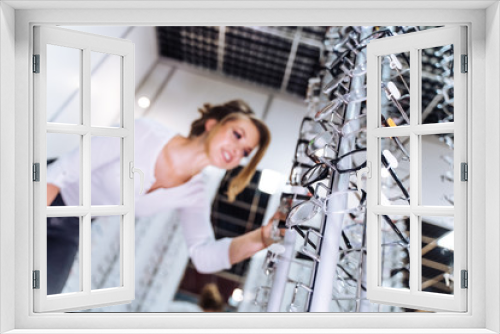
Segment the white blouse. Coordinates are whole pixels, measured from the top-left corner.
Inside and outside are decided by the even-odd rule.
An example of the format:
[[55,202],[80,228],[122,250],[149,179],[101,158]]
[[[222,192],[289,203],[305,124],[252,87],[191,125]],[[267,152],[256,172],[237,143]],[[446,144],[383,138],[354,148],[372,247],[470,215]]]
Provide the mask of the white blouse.
[[[210,220],[210,202],[206,187],[205,175],[201,173],[193,177],[187,182],[179,186],[170,188],[160,188],[150,193],[139,194],[139,178],[135,177],[135,211],[136,217],[150,216],[166,210],[176,210],[183,226],[182,230],[187,244],[192,261],[198,271],[202,273],[210,273],[230,268],[229,253],[230,238],[215,240],[214,234]],[[121,139],[110,137],[93,137],[91,149],[91,205],[120,205],[120,148]],[[155,183],[154,171],[157,158],[162,148],[176,133],[149,119],[137,119],[135,123],[135,154],[134,167],[141,169],[144,173],[144,193]],[[59,187],[64,202],[69,206],[79,206],[79,182],[80,154],[78,149],[61,157],[49,166],[47,172],[47,183],[51,183]]]

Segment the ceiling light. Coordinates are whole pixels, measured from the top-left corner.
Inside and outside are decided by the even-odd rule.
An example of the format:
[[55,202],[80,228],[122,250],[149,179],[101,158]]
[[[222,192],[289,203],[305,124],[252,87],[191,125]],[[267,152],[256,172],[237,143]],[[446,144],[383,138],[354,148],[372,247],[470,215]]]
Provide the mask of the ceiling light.
[[151,103],[149,98],[145,96],[143,96],[138,99],[138,104],[141,108],[145,109],[149,107]]
[[265,192],[271,195],[276,193],[282,184],[283,177],[282,174],[276,171],[268,169],[264,169],[262,172],[259,183],[258,188],[261,192]]
[[448,233],[439,238],[437,242],[438,246],[443,247],[441,248],[446,248],[453,251],[454,249],[454,232],[452,231]]
[[234,301],[239,302],[243,301],[243,290],[239,288],[235,288],[232,293],[232,296],[231,296]]

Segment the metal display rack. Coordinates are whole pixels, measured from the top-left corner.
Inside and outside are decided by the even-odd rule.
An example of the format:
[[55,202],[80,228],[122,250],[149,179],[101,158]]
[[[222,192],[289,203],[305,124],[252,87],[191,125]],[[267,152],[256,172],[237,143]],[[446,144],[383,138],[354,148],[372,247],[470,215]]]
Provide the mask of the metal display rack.
[[[290,189],[282,194],[281,210],[288,214],[286,221],[287,230],[283,242],[284,249],[273,255],[270,249],[264,266],[272,279],[267,292],[267,303],[260,302],[268,312],[354,312],[409,311],[395,306],[374,304],[366,299],[366,216],[364,211],[366,196],[356,176],[356,172],[366,164],[366,45],[372,39],[417,31],[420,27],[330,27],[324,40],[325,52],[320,59],[321,69],[317,76],[310,79],[306,99],[309,111],[302,123],[289,180]],[[450,66],[453,55],[453,49],[442,47],[438,50],[426,50],[422,55],[423,68],[422,91],[423,119],[432,122],[453,122],[453,70]],[[409,60],[407,54],[396,54],[381,59],[382,83],[382,126],[396,126],[409,121]],[[382,216],[382,244],[383,256],[381,285],[393,287],[407,287],[409,274],[409,223],[407,217]],[[409,170],[405,167],[409,160],[409,145],[404,138],[393,137],[383,143],[382,162],[388,177],[382,185],[388,201],[409,203]],[[445,265],[442,273],[432,273],[436,277],[427,280],[429,288],[433,285],[452,292],[453,277],[447,274]],[[430,222],[422,231],[429,244],[423,248],[422,254],[436,246],[435,226]],[[440,140],[453,150],[453,137],[443,135]],[[444,171],[441,176],[442,182],[449,182],[450,175]],[[425,260],[426,265],[437,267],[438,260]],[[452,196],[445,194],[443,200],[453,204]],[[449,156],[443,154],[442,159],[451,165]],[[301,186],[303,191],[299,194],[296,189]]]

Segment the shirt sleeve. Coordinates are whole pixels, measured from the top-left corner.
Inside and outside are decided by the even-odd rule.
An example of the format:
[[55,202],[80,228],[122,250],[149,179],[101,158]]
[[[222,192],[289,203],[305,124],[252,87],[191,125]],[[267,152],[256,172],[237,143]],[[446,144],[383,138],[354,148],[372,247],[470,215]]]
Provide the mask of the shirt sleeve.
[[181,222],[183,232],[191,259],[198,272],[203,273],[214,273],[231,267],[229,256],[229,248],[232,238],[226,238],[215,240],[213,229],[210,222],[210,209],[207,204],[206,207],[202,206],[190,207],[179,209],[179,218]]
[[[47,182],[55,185],[62,189],[68,186],[68,185],[79,181],[81,165],[80,160],[80,149],[76,148],[71,152],[60,157],[47,168]],[[121,147],[121,142],[120,138],[112,137],[93,137],[91,141],[91,171],[95,170],[117,159],[120,159]]]

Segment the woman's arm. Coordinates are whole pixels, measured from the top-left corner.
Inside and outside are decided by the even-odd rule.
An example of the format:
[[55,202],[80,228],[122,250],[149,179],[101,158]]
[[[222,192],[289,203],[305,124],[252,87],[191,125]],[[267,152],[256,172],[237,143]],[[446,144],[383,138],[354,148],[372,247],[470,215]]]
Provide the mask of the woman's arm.
[[204,207],[189,206],[178,210],[178,217],[182,224],[182,231],[188,247],[190,257],[197,271],[201,273],[213,273],[221,270],[230,268],[233,264],[250,257],[257,252],[271,245],[274,241],[271,237],[271,232],[273,227],[271,221],[266,225],[260,228],[235,238],[223,238],[215,241],[214,232],[209,219],[210,209],[208,205]]
[[259,251],[274,243],[274,240],[270,237],[272,228],[272,223],[269,223],[261,228],[260,228],[244,234],[240,236],[233,238],[229,248],[229,257],[231,265],[237,263],[246,259],[250,257]]
[[49,183],[47,183],[47,206],[50,206],[58,194],[60,190],[60,188],[53,184]]

